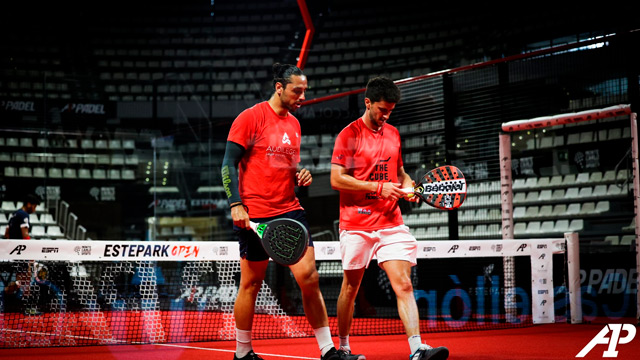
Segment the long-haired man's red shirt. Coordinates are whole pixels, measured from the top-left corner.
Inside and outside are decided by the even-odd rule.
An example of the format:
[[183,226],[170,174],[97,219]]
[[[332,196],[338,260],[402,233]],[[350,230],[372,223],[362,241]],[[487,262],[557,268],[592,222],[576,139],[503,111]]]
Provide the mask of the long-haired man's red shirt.
[[[401,140],[398,129],[386,123],[380,131],[374,132],[365,125],[364,121],[361,117],[344,128],[336,138],[332,159],[332,164],[337,164],[347,169],[348,174],[359,180],[378,182],[398,182],[398,169],[403,166],[401,155]],[[371,231],[393,227],[404,224],[397,201],[386,200],[376,196],[375,192],[358,192],[340,191],[340,230],[362,230]]]
[[285,116],[279,116],[266,101],[257,104],[239,114],[232,124],[227,140],[239,144],[245,148],[245,153],[239,164],[239,192],[243,203],[248,207],[250,218],[259,218],[270,217],[294,210],[302,209],[298,199],[295,194],[295,176],[300,157],[300,125],[297,119],[289,113]]

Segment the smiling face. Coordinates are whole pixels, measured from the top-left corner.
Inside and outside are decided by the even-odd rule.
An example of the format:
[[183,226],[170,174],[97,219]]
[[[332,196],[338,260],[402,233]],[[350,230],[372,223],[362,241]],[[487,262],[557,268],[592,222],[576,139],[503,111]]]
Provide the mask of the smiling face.
[[276,95],[279,99],[279,103],[280,107],[289,111],[292,112],[300,108],[302,103],[305,99],[305,93],[308,88],[306,75],[292,75],[290,78],[290,82],[283,86],[279,81],[276,85]]

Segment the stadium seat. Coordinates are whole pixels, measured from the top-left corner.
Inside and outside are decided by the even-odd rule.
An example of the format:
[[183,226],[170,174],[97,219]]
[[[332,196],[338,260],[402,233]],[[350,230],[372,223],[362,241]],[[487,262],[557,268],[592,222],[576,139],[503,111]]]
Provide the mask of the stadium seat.
[[562,175],[555,175],[551,177],[549,184],[549,186],[554,187],[561,186],[563,183],[563,179]]
[[631,245],[635,240],[635,235],[623,235],[620,239],[619,245]]
[[584,215],[585,214],[590,214],[595,213],[595,202],[586,202],[584,203],[583,203],[580,210],[580,214]]
[[578,196],[579,198],[584,199],[591,198],[592,196],[592,191],[593,191],[592,187],[588,186],[586,187],[581,187],[579,191]]
[[488,235],[488,225],[486,224],[479,224],[474,227],[474,228],[472,236],[477,237],[483,237],[487,235]]
[[569,220],[565,219],[561,219],[556,221],[555,222],[554,227],[554,231],[556,232],[563,233],[569,231]]
[[552,216],[560,216],[567,212],[567,205],[565,204],[555,204],[553,208]]
[[600,185],[595,185],[593,190],[592,195],[594,197],[603,197],[607,195],[607,186],[603,184],[598,184]]
[[608,187],[607,191],[607,195],[610,196],[614,196],[623,194],[623,188],[618,186],[617,184],[610,184]]
[[539,196],[539,192],[537,191],[528,191],[526,195],[525,202],[528,203],[534,202],[538,201]]
[[120,180],[121,178],[121,174],[119,169],[109,169],[108,172],[108,178],[112,180]]
[[92,173],[93,177],[93,179],[100,180],[106,179],[106,173],[104,169],[94,169]]
[[602,200],[604,201],[599,201],[596,203],[595,212],[597,213],[601,213],[608,212],[610,209],[610,204],[608,200]]
[[22,166],[18,168],[18,176],[24,178],[29,178],[33,177],[33,172],[31,168],[26,166]]
[[547,234],[549,233],[553,233],[554,231],[554,221],[552,220],[546,220],[541,223],[539,231],[541,233]]
[[527,231],[527,223],[515,223],[514,228],[514,235],[522,235],[526,233]]
[[526,188],[533,188],[537,187],[537,181],[538,179],[534,177],[528,177],[530,178],[526,178],[524,186]]
[[589,173],[578,173],[576,177],[576,183],[588,183],[589,181],[589,177],[590,177]]
[[614,235],[608,235],[604,237],[604,242],[609,245],[619,245],[620,242],[619,237],[620,236]]
[[42,213],[40,217],[40,223],[46,225],[51,225],[56,224],[55,220],[53,218],[52,214],[48,213]]
[[548,217],[552,216],[553,210],[553,205],[544,205],[540,207],[538,214],[539,217]]
[[60,227],[56,225],[48,225],[46,229],[46,236],[53,238],[60,238],[64,237],[64,233],[62,232]]
[[49,168],[49,177],[52,178],[62,178],[62,170],[59,168],[55,168],[51,167],[53,168]]
[[45,236],[46,236],[46,234],[45,227],[41,225],[31,226],[31,236],[35,238],[41,238]]
[[45,168],[39,167],[35,167],[33,170],[33,177],[36,178],[45,178],[46,176],[46,172]]
[[550,178],[547,176],[542,176],[544,177],[540,177],[537,182],[537,187],[542,188],[546,188],[550,186]]
[[573,219],[572,221],[571,219],[569,226],[569,230],[572,231],[578,232],[583,230],[584,228],[584,220],[582,219]]
[[35,213],[33,213],[29,215],[29,221],[32,226],[35,225],[39,225],[40,223],[40,221],[37,214]]
[[513,218],[516,219],[522,218],[525,217],[526,211],[526,207],[524,206],[517,206],[519,207],[514,207],[513,212]]
[[78,178],[81,179],[91,179],[91,171],[88,169],[84,168],[80,168],[79,170],[78,168]]
[[64,169],[63,170],[63,178],[70,179],[76,179],[77,177],[77,173],[76,169],[72,168],[66,168]]
[[80,144],[81,148],[86,149],[94,149],[94,143],[92,139],[82,139]]
[[566,190],[564,198],[567,199],[574,199],[578,197],[579,193],[579,188],[577,187],[571,187]]
[[603,176],[602,172],[598,171],[594,172],[593,171],[590,175],[589,182],[593,184],[596,183],[598,183],[602,181]]
[[526,209],[524,216],[524,217],[529,218],[534,218],[538,216],[539,208],[538,206],[528,206]]
[[564,212],[568,215],[576,215],[580,213],[581,204],[579,203],[570,203],[567,207],[566,212]]
[[545,190],[541,190],[540,193],[538,200],[539,201],[547,201],[552,200],[552,191],[551,189],[547,189]]
[[616,176],[616,172],[613,170],[607,170],[609,171],[605,171],[602,177],[602,179],[601,181],[605,182],[609,182],[614,181]]
[[529,234],[536,234],[540,233],[541,223],[540,221],[529,221],[526,226],[526,233]]
[[13,177],[17,176],[17,172],[15,167],[11,166],[6,166],[4,169],[4,175],[7,177]]

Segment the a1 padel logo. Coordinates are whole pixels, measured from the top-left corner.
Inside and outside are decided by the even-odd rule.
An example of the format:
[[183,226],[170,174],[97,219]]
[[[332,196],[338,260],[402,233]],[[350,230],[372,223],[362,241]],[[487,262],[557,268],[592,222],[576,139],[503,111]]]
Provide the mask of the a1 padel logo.
[[[604,351],[602,356],[605,358],[616,358],[618,354],[615,347],[619,344],[626,344],[632,341],[636,334],[636,329],[634,325],[630,324],[608,324],[575,356],[579,358],[584,357],[598,344],[609,344],[608,349]],[[626,331],[626,336],[620,337],[622,330]],[[611,332],[611,337],[607,337],[610,330]]]
[[291,142],[287,133],[285,132],[282,139],[282,143],[285,144],[291,145]]

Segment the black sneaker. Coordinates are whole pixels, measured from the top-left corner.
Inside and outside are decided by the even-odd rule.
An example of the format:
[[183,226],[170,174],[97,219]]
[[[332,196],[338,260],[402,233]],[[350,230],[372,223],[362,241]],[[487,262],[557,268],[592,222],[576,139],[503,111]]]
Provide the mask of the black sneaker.
[[414,354],[409,357],[410,360],[443,360],[447,359],[449,355],[449,351],[446,347],[442,347],[432,348],[430,345],[422,344],[418,350]]
[[365,356],[361,354],[352,354],[350,350],[342,348],[341,347],[338,351],[338,352],[342,357],[342,359],[349,360],[366,360]]
[[238,358],[234,353],[234,360],[265,360],[253,352],[253,350],[251,350],[248,354],[241,358]]

